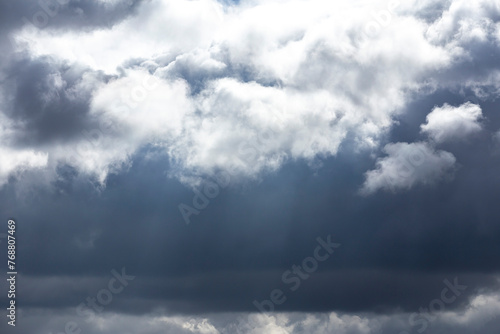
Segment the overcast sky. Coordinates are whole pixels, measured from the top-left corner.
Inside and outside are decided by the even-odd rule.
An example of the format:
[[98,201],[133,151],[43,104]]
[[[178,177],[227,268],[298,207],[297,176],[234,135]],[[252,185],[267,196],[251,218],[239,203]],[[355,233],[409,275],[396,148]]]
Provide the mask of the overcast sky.
[[7,281],[1,283],[2,333],[58,334],[163,334],[297,334],[301,333],[336,334],[498,334],[500,327],[500,5],[497,0],[329,0],[24,0],[0,1],[0,243],[5,264],[7,219],[17,221],[17,327],[7,325]]

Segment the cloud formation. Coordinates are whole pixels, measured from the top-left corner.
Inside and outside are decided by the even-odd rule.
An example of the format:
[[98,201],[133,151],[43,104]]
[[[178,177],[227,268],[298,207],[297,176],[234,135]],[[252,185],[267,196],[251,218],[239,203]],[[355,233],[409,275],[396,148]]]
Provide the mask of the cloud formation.
[[[344,334],[371,334],[383,332],[393,334],[423,332],[431,334],[440,333],[452,333],[465,334],[479,332],[489,334],[494,334],[500,321],[499,313],[500,309],[500,297],[496,294],[482,294],[473,298],[466,310],[460,312],[450,311],[427,313],[397,313],[386,315],[371,313],[352,315],[338,312],[316,313],[233,313],[211,314],[189,316],[177,315],[167,316],[159,314],[137,315],[132,316],[115,313],[92,316],[84,322],[80,318],[69,315],[52,315],[51,323],[41,328],[32,328],[31,333],[36,334],[56,328],[62,328],[69,323],[75,324],[83,331],[92,333],[107,334],[122,332],[157,334],[166,332],[174,334],[255,334],[259,333],[280,334],[304,334],[308,333],[327,334],[333,333]],[[33,308],[23,320],[34,324],[40,322],[41,314]]]
[[46,167],[47,163],[47,155],[40,152],[31,151],[25,150],[26,151],[18,150],[0,149],[0,156],[4,157],[0,160],[0,186],[2,186],[8,182],[8,177],[16,173],[20,173],[25,170],[40,168]]
[[429,185],[452,176],[456,161],[456,159],[451,153],[435,149],[425,142],[419,142],[415,143],[401,143],[387,144],[383,150],[387,157],[379,158],[376,163],[376,169],[366,173],[366,180],[361,191],[363,194],[370,194],[382,189],[393,191],[408,189],[419,184]]
[[[27,333],[61,333],[69,321],[76,321],[86,333],[274,333],[413,333],[426,324],[428,334],[498,333],[499,220],[500,108],[500,7],[495,0],[414,0],[404,1],[243,0],[239,2],[207,0],[131,1],[47,0],[54,8],[32,1],[0,2],[0,173],[0,212],[4,221],[13,217],[20,222],[20,330]],[[124,267],[138,278],[103,311],[81,318],[74,308],[108,286],[110,269]],[[301,282],[294,292],[281,279],[284,272],[308,262],[318,238],[330,234],[343,248]],[[210,194],[186,225],[178,206],[193,204],[222,174],[231,180]],[[268,300],[275,287],[284,290],[288,299],[271,314],[258,314],[253,302]],[[449,304],[442,301],[443,280],[456,278],[468,288]],[[419,308],[441,307],[445,308],[429,316]]]
[[[361,1],[348,6],[340,3],[293,1],[244,2],[237,6],[225,6],[213,0],[186,1],[177,0],[172,2],[154,1],[143,3],[136,15],[108,28],[85,31],[70,30],[56,35],[47,30],[27,26],[12,33],[18,49],[38,60],[49,55],[65,61],[70,67],[85,66],[93,73],[105,73],[111,78],[94,82],[81,122],[103,119],[117,127],[115,132],[102,132],[102,145],[93,146],[82,159],[71,159],[78,170],[96,176],[102,183],[111,170],[130,164],[130,156],[146,145],[161,145],[177,168],[176,176],[209,175],[220,169],[251,177],[279,169],[285,162],[300,159],[312,161],[318,157],[335,155],[346,138],[353,138],[360,149],[375,149],[413,93],[440,83],[426,80],[439,71],[445,71],[464,59],[466,52],[463,45],[429,37],[429,31],[438,32],[452,29],[438,22],[427,22],[414,14],[434,10],[432,1],[415,7],[399,4],[388,5],[385,1],[373,2],[368,6]],[[69,159],[71,148],[61,142],[44,148],[51,167]],[[50,76],[58,79],[60,90],[71,85],[59,71]],[[149,90],[143,86],[145,75],[162,82]],[[53,103],[58,97],[47,91],[44,95],[45,103]],[[61,128],[51,132],[54,137],[69,125],[60,118]],[[77,145],[87,140],[81,135],[71,146]],[[284,12],[287,20],[275,21]],[[116,150],[105,143],[113,141]],[[40,121],[48,121],[48,114]],[[406,48],[398,47],[404,41]]]
[[446,104],[441,107],[435,107],[430,114],[427,115],[425,124],[421,125],[421,131],[426,134],[437,143],[442,143],[448,141],[459,141],[467,139],[471,135],[480,132],[482,129],[480,122],[482,118],[482,111],[480,106],[468,102],[458,107],[453,107],[447,104]]

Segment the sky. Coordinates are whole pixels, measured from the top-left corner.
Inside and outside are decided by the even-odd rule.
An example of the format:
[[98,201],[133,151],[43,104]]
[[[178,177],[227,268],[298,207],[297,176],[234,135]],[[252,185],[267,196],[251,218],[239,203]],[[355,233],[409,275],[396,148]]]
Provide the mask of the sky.
[[189,334],[332,334],[497,334],[500,328],[500,173],[500,2],[493,0],[351,0],[223,0],[5,0],[0,2],[0,237],[2,271],[7,272],[8,220],[16,223],[16,327],[8,325],[8,280],[0,282],[2,313],[0,333],[65,334]]

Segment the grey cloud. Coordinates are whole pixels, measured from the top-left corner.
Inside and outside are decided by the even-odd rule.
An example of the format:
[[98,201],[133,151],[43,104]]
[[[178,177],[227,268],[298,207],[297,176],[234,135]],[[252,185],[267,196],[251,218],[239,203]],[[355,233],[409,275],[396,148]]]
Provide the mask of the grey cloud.
[[107,28],[135,13],[136,8],[144,1],[140,0],[111,1],[65,0],[26,0],[28,1],[3,2],[0,8],[1,16],[1,21],[5,27],[12,29],[18,28],[23,25],[30,24],[39,29],[84,29]]
[[232,312],[215,314],[211,313],[193,316],[183,316],[167,314],[161,310],[145,315],[140,316],[112,313],[99,314],[95,317],[86,319],[76,316],[71,310],[55,313],[33,308],[28,309],[23,313],[21,329],[35,334],[49,332],[62,332],[66,329],[79,329],[90,334],[108,334],[117,332],[154,334],[167,332],[177,334],[193,333],[208,334],[230,334],[234,333],[249,334],[258,332],[299,334],[308,333],[328,334],[333,332],[343,334],[373,334],[381,332],[391,334],[422,332],[431,334],[442,333],[470,334],[479,332],[489,334],[495,334],[499,323],[498,313],[499,305],[498,295],[492,294],[478,296],[478,304],[469,307],[465,312],[430,313],[425,315],[416,313],[395,313],[384,315],[369,313],[352,314],[339,312],[319,313],[286,313],[264,314]]
[[388,190],[395,192],[402,189],[409,189],[419,184],[429,185],[440,181],[444,179],[452,177],[455,167],[456,159],[451,153],[434,149],[429,144],[422,142],[415,143],[401,143],[387,144],[383,150],[388,156],[377,160],[377,169],[366,172],[366,180],[363,186],[362,193],[367,194],[373,193],[380,189]]
[[42,145],[51,141],[70,140],[74,137],[80,137],[83,130],[93,128],[95,121],[88,115],[91,96],[98,85],[107,81],[110,78],[102,73],[92,71],[77,64],[70,64],[48,57],[35,59],[27,58],[13,62],[11,69],[4,74],[8,77],[4,80],[4,92],[13,97],[13,99],[4,101],[4,114],[9,117],[19,130],[14,134],[15,138],[11,138],[15,145],[33,146]]

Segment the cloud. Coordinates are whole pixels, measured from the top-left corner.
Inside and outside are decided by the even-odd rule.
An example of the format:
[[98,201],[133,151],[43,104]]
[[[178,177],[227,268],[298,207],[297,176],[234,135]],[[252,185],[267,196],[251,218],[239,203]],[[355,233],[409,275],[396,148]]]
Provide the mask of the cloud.
[[495,17],[500,12],[500,8],[496,2],[486,0],[482,0],[474,2],[470,2],[462,0],[449,2],[449,7],[443,11],[441,17],[437,19],[427,33],[429,37],[434,41],[438,41],[442,43],[467,43],[473,41],[486,41],[489,35],[494,34],[497,28],[495,26]]
[[2,186],[8,182],[9,176],[28,170],[46,167],[48,158],[47,153],[28,150],[14,150],[0,146],[0,155],[3,159],[0,159],[0,186]]
[[478,105],[468,102],[457,107],[455,107],[445,104],[441,107],[436,107],[426,116],[426,123],[421,125],[421,132],[426,134],[437,143],[441,143],[455,140],[459,141],[467,139],[471,135],[479,132],[483,129],[479,121],[483,118],[481,107]]
[[[30,113],[6,113],[14,117],[26,116],[24,131],[15,130],[20,138],[31,135],[59,140],[44,148],[48,155],[50,168],[69,161],[79,170],[104,182],[110,172],[118,172],[130,165],[132,156],[142,148],[151,145],[162,146],[174,169],[169,172],[183,180],[212,174],[219,169],[232,171],[236,178],[259,178],[263,173],[278,170],[288,162],[302,160],[311,162],[322,157],[335,156],[346,141],[355,140],[355,150],[376,149],[410,101],[438,89],[470,88],[483,97],[498,95],[497,85],[499,73],[495,61],[484,57],[496,53],[498,32],[496,24],[499,8],[492,1],[482,0],[474,4],[461,0],[445,2],[415,1],[391,4],[384,0],[368,2],[360,0],[347,4],[319,1],[256,1],[230,5],[213,0],[141,2],[70,3],[60,7],[45,30],[31,25],[15,24],[9,34],[19,55],[29,55],[26,70],[19,73],[18,94],[12,102],[20,110],[35,109]],[[421,130],[436,140],[446,140],[456,132],[468,135],[478,131],[480,116],[474,116],[474,108],[462,106],[466,115],[459,121],[439,113],[444,107],[435,109]],[[153,90],[145,88],[142,81],[144,76],[161,81]],[[101,143],[89,142],[82,132],[100,132]],[[24,98],[36,86],[30,83],[31,72],[39,90],[34,101]],[[113,122],[113,131],[101,131],[99,124]],[[75,147],[86,147],[83,159],[73,153]],[[23,142],[24,149],[36,149],[33,137],[31,143]],[[69,88],[78,96],[71,101],[65,93]],[[41,113],[35,106],[40,101],[44,103]],[[123,106],[134,106],[122,115]],[[174,94],[173,106],[166,108]],[[104,17],[110,17],[110,24],[105,24]],[[29,11],[15,7],[21,14]],[[63,142],[70,134],[72,142]]]
[[[226,7],[214,0],[185,1],[147,1],[137,10],[137,14],[107,29],[96,29],[89,31],[70,31],[57,34],[28,27],[15,31],[12,38],[18,42],[18,50],[30,54],[35,60],[48,55],[72,63],[84,64],[97,73],[104,71],[108,76],[118,78],[97,86],[88,99],[89,115],[113,121],[116,130],[113,134],[103,133],[103,145],[91,147],[85,159],[72,159],[77,170],[94,175],[104,182],[109,172],[119,170],[114,166],[128,166],[132,155],[145,145],[161,145],[175,167],[171,174],[179,176],[211,174],[220,169],[233,171],[235,175],[254,178],[265,172],[278,170],[286,162],[336,155],[345,138],[354,138],[358,149],[376,148],[382,137],[393,124],[393,117],[401,111],[408,99],[407,93],[426,85],[424,80],[433,70],[449,68],[457,52],[429,42],[425,37],[426,23],[392,7],[391,20],[374,36],[367,34],[366,26],[373,18],[370,13],[388,11],[386,1],[355,7],[321,1],[261,1]],[[143,99],[134,103],[132,110],[122,113],[118,102],[140,93],[141,77],[133,73],[147,73],[162,82]],[[69,148],[60,142],[58,147],[47,148],[49,159],[55,164],[69,160],[71,148],[80,145],[74,142]],[[119,83],[126,83],[131,91],[118,93]],[[285,11],[287,17],[278,25],[275,21]],[[172,96],[185,102],[170,105]]]
[[119,171],[121,167],[129,164],[131,156],[140,148],[146,145],[170,145],[175,138],[184,135],[183,123],[188,116],[195,111],[192,101],[187,98],[187,85],[182,81],[161,81],[144,70],[128,70],[126,76],[112,80],[94,95],[89,112],[89,118],[97,120],[99,126],[85,130],[81,139],[76,146],[61,145],[58,150],[53,151],[53,157],[55,161],[65,161],[85,173],[97,176],[99,181],[103,184],[110,171]]
[[381,189],[393,191],[409,189],[419,184],[429,185],[452,176],[456,161],[456,158],[451,153],[435,149],[427,143],[423,142],[417,142],[415,143],[398,143],[388,144],[384,147],[384,151],[388,156],[383,158],[379,158],[376,163],[377,168],[366,173],[366,178],[361,192],[364,194],[371,194]]
[[[71,323],[83,332],[95,334],[107,334],[120,332],[158,334],[167,332],[174,334],[256,334],[260,333],[281,334],[304,334],[308,333],[325,334],[335,333],[342,334],[365,334],[386,333],[395,334],[419,331],[431,334],[445,333],[469,334],[478,332],[490,334],[494,334],[499,320],[500,299],[497,293],[478,294],[469,302],[464,310],[459,311],[447,310],[429,313],[408,313],[396,312],[389,314],[366,313],[356,314],[338,312],[310,313],[305,312],[297,313],[278,312],[274,313],[217,313],[190,316],[180,315],[171,315],[160,310],[149,314],[137,315],[114,313],[102,313],[84,319],[75,316],[74,312],[62,312],[58,314],[42,313],[36,309],[29,309],[24,312],[19,326],[33,334],[52,332],[64,329],[66,324]],[[50,321],[46,321],[40,326],[44,315],[50,315]]]
[[[416,332],[408,318],[441,294],[443,278],[460,277],[460,282],[470,287],[431,324],[426,333],[498,333],[499,296],[487,291],[498,291],[500,239],[496,198],[500,198],[499,156],[491,153],[491,140],[499,140],[500,134],[490,133],[464,145],[439,146],[498,129],[500,8],[494,0],[427,0],[389,1],[259,0],[225,1],[205,0],[97,1],[71,0],[53,15],[45,15],[37,0],[0,3],[0,58],[0,211],[19,220],[24,258],[19,325],[24,333],[63,332],[68,319],[78,321],[84,333],[204,333],[208,334],[305,333],[333,333],[351,334]],[[345,248],[308,277],[295,292],[281,280],[283,272],[312,253],[315,237],[332,234]],[[85,319],[76,316],[72,308],[107,286],[109,269],[125,266],[138,279],[99,315]],[[192,205],[205,190],[198,180],[211,181],[225,169],[237,184],[218,188],[186,227],[178,205]],[[271,314],[254,314],[253,300],[266,301],[275,287],[284,291],[288,300]],[[22,25],[39,11],[49,19],[44,26]],[[384,157],[372,158],[383,147]],[[42,181],[50,187],[31,187]]]

